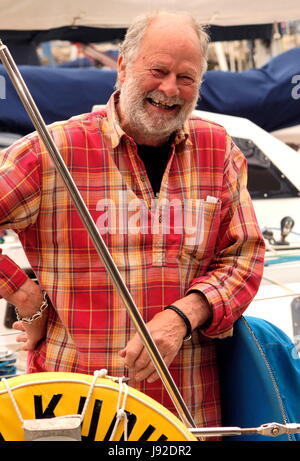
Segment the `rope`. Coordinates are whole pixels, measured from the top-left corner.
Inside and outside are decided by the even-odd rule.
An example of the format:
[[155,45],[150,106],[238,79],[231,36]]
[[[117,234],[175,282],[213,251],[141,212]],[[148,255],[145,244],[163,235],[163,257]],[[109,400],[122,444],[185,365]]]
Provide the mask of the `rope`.
[[7,390],[9,396],[16,412],[18,417],[22,424],[24,423],[24,420],[21,413],[16,401],[13,395],[11,388],[10,388],[6,379],[7,378],[2,378],[2,380],[1,380],[4,384]]
[[107,373],[107,370],[105,369],[101,369],[103,370],[96,370],[94,373],[94,377],[89,389],[89,390],[83,409],[80,416],[81,416],[81,421],[83,420],[87,409],[89,405],[96,382],[99,376],[100,377],[105,377]]
[[[124,420],[124,441],[128,441],[128,418],[126,413],[125,410],[126,403],[128,395],[128,388],[127,383],[123,382],[123,378],[118,378],[119,384],[119,391],[116,411],[116,415],[117,415],[114,427],[111,435],[109,441],[113,441],[116,431],[122,419]],[[122,394],[123,395],[122,406],[121,404]]]

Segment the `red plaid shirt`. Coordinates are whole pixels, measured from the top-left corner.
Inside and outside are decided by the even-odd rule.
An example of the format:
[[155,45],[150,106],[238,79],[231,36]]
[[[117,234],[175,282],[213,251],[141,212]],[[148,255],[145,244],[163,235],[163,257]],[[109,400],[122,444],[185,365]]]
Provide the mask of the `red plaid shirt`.
[[[183,297],[192,288],[203,292],[212,306],[212,321],[206,329],[194,331],[191,341],[186,341],[169,369],[198,425],[220,425],[218,377],[214,339],[231,335],[234,321],[242,314],[258,289],[263,268],[264,245],[246,187],[246,160],[221,126],[192,116],[174,140],[158,198],[154,197],[143,163],[138,157],[135,142],[120,129],[115,109],[115,94],[104,110],[78,116],[51,126],[51,133],[96,223],[121,274],[146,322],[167,305]],[[30,356],[28,371],[61,371],[91,373],[96,369],[107,368],[109,375],[121,376],[128,374],[118,353],[135,332],[121,300],[96,252],[71,200],[41,140],[34,132],[0,154],[0,228],[13,229],[18,233],[26,254],[42,288],[47,291],[54,307],[50,311],[46,338]],[[0,294],[5,297],[17,290],[26,280],[23,271],[5,255],[0,257]],[[130,384],[175,412],[161,381],[136,383],[131,380]]]

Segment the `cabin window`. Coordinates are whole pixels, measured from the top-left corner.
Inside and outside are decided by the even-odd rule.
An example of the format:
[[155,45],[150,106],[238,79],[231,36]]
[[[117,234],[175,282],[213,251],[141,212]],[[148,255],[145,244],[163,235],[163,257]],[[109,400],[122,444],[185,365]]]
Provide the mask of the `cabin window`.
[[248,170],[248,189],[250,194],[253,199],[259,199],[293,197],[298,197],[299,195],[297,189],[258,147],[249,139],[233,137],[235,143],[244,154],[247,160]]

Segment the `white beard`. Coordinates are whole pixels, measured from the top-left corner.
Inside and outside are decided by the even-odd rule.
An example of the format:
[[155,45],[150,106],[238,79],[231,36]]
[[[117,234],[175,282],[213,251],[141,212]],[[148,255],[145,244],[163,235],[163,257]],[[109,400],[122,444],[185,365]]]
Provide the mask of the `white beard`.
[[[184,123],[196,106],[198,98],[198,88],[193,101],[187,103],[182,98],[174,97],[166,97],[162,92],[158,90],[146,93],[140,90],[137,80],[129,75],[125,80],[121,87],[120,96],[120,105],[121,113],[126,121],[133,131],[137,132],[141,135],[152,137],[156,136],[160,138],[164,138],[168,137],[177,130],[181,129]],[[167,104],[179,104],[181,107],[179,112],[172,117],[171,114],[149,114],[144,105],[145,98],[159,99]]]

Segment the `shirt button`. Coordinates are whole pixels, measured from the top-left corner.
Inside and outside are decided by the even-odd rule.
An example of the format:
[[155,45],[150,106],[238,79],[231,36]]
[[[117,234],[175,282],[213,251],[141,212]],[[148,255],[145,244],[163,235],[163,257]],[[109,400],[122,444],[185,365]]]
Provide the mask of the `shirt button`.
[[140,178],[142,182],[145,182],[146,181],[146,177],[145,176],[141,176]]
[[159,220],[158,218],[160,224],[162,221],[162,215],[159,215]]

